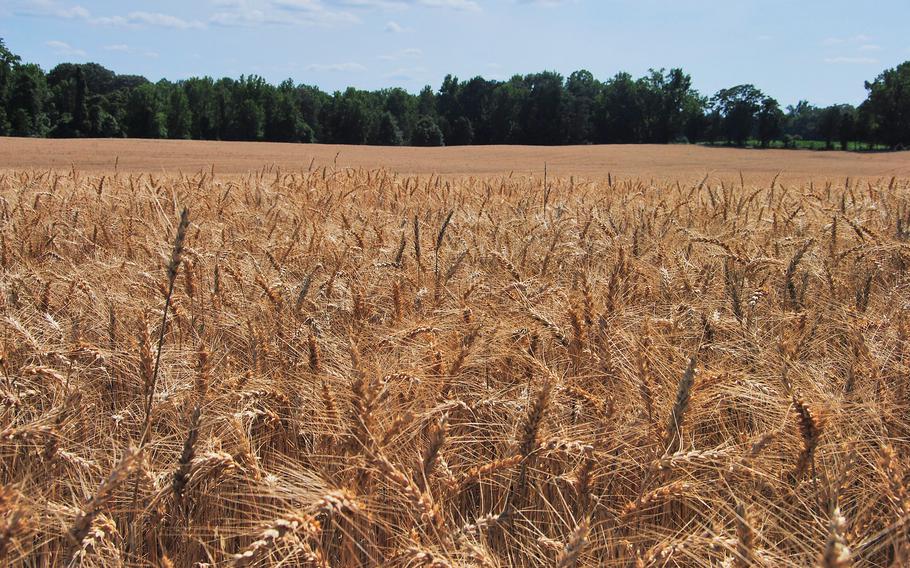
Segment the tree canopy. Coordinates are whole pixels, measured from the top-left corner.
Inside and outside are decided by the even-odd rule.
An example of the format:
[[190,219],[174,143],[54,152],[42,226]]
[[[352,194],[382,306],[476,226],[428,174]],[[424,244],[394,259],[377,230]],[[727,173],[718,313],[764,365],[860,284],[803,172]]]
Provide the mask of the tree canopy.
[[623,71],[602,82],[586,69],[573,72],[567,78],[553,71],[514,76],[502,81],[475,77],[465,81],[448,74],[437,91],[428,85],[416,95],[399,88],[369,91],[352,88],[332,93],[289,79],[275,86],[255,75],[218,79],[203,77],[153,83],[140,76],[118,74],[96,63],[63,63],[46,72],[36,65],[23,62],[0,41],[0,135],[66,137],[118,137],[242,140],[424,146],[483,144],[522,144],[545,145],[605,143],[717,143],[798,146],[801,140],[820,140],[826,147],[847,149],[850,143],[880,144],[893,148],[910,146],[910,61],[888,70],[866,85],[869,97],[861,106],[834,105],[821,109],[804,100],[783,110],[779,102],[751,84],[735,85],[707,97],[694,88],[691,76],[682,69],[653,69],[639,79]]

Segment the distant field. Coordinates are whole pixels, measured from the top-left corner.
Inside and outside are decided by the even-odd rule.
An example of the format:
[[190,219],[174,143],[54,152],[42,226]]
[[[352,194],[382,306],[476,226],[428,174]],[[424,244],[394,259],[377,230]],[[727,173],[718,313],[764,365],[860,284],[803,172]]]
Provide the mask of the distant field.
[[190,173],[214,166],[216,174],[238,174],[273,164],[291,170],[307,169],[310,165],[330,165],[337,159],[338,166],[370,169],[383,168],[405,174],[438,174],[452,177],[542,173],[545,161],[551,174],[594,179],[608,177],[645,177],[689,181],[710,173],[717,177],[738,178],[741,171],[746,180],[756,183],[768,180],[780,171],[782,180],[794,183],[808,179],[872,178],[910,175],[910,152],[871,154],[777,150],[748,150],[675,145],[671,146],[635,145],[551,147],[488,146],[436,148],[412,148],[197,141],[117,140],[56,140],[0,138],[0,169],[70,169],[73,165],[84,171],[112,170],[116,162],[121,171],[178,172]]

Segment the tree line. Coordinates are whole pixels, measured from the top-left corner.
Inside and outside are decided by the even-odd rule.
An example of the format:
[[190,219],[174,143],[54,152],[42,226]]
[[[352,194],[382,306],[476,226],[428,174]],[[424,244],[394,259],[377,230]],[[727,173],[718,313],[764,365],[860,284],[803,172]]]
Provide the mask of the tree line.
[[481,144],[519,144],[544,145],[620,143],[691,143],[799,147],[804,140],[822,141],[826,148],[888,147],[894,149],[910,146],[910,61],[888,70],[865,84],[869,96],[859,107],[843,104],[822,108],[805,101],[782,108],[779,102],[750,83],[722,89],[709,98],[693,88],[691,76],[679,68],[652,70],[637,79],[624,71],[603,82],[584,69],[566,77],[551,71],[521,75],[502,81],[474,77],[464,82],[449,74],[436,92],[429,85],[415,95],[397,87],[372,91],[351,88],[331,93],[289,79],[275,86],[255,75],[217,79],[206,77],[152,83],[142,76],[117,74],[96,63],[62,63],[47,72],[13,54],[0,39],[0,135],[43,137],[119,137],[431,146]]

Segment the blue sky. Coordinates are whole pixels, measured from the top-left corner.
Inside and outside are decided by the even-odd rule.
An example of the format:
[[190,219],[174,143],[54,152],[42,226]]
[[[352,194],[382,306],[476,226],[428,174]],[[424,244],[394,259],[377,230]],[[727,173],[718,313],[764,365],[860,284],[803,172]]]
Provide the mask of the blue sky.
[[749,81],[787,105],[805,97],[816,104],[863,101],[863,81],[910,58],[910,0],[881,0],[866,3],[855,0],[213,0],[176,1],[0,0],[0,35],[13,51],[47,69],[62,61],[95,61],[121,73],[143,74],[151,79],[179,79],[195,75],[228,76],[256,73],[275,83],[289,77],[330,91],[350,86],[372,89],[400,85],[415,93],[426,83],[437,89],[447,72],[465,79],[477,75],[504,80],[515,73],[555,70],[565,74],[584,67],[603,80],[624,69],[637,77],[652,68],[683,66],[703,93]]

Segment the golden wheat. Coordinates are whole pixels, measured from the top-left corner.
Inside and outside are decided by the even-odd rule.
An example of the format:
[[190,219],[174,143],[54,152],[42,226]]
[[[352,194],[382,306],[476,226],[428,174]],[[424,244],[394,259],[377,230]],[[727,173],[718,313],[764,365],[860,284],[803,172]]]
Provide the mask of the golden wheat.
[[910,181],[888,178],[847,185],[789,185],[785,176],[754,186],[708,177],[669,183],[612,177],[606,182],[519,176],[447,179],[332,167],[294,171],[266,167],[243,176],[53,172],[7,172],[0,179],[0,560],[8,565],[164,566],[784,566],[903,566],[910,555],[910,383],[910,243],[905,229]]

